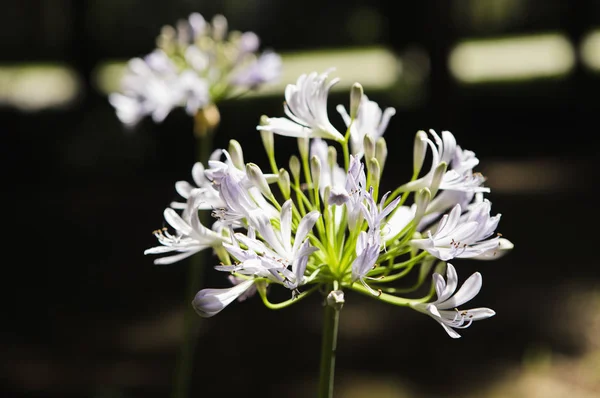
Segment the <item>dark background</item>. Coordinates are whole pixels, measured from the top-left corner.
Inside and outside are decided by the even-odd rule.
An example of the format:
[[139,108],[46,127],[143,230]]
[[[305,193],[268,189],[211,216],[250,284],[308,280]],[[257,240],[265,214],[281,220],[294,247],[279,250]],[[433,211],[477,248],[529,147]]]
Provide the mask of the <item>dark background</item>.
[[[579,56],[572,71],[560,78],[468,85],[456,81],[448,68],[449,52],[460,39],[562,32],[577,50],[585,34],[600,25],[600,1],[521,0],[387,1],[211,1],[24,0],[3,2],[0,8],[1,66],[56,61],[74,68],[82,85],[77,99],[63,108],[25,111],[7,101],[0,105],[0,152],[5,220],[3,269],[5,286],[0,333],[0,364],[5,397],[166,397],[169,392],[181,328],[186,263],[156,267],[142,252],[156,243],[151,231],[162,226],[162,210],[175,198],[174,181],[189,179],[195,156],[191,119],[177,109],[159,126],[145,119],[134,132],[124,130],[93,78],[98,64],[107,60],[132,58],[151,51],[160,28],[196,10],[208,18],[223,12],[233,29],[256,31],[264,46],[280,51],[347,48],[370,45],[385,46],[401,57],[424,53],[429,61],[415,64],[425,77],[409,96],[400,87],[366,93],[383,107],[394,106],[397,111],[386,132],[390,155],[384,176],[390,188],[405,181],[411,171],[413,134],[419,129],[451,130],[462,147],[476,151],[492,192],[493,211],[504,214],[498,231],[515,243],[514,252],[495,262],[454,261],[462,281],[477,269],[483,274],[484,288],[472,305],[495,308],[497,315],[464,331],[462,340],[451,340],[432,319],[404,308],[396,308],[349,293],[342,315],[336,378],[338,397],[592,397],[600,395],[600,269],[593,240],[598,222],[596,204],[599,75],[586,67]],[[202,324],[192,396],[312,397],[318,370],[321,318],[320,300],[316,296],[280,312],[269,311],[256,299],[234,305]],[[261,144],[254,127],[261,115],[282,116],[282,94],[223,103],[215,147],[224,147],[231,137],[243,143],[247,161],[264,162]],[[223,286],[223,273],[207,272],[206,286]],[[331,94],[330,104],[347,103],[346,92]],[[334,111],[329,114],[337,127],[341,122]]]

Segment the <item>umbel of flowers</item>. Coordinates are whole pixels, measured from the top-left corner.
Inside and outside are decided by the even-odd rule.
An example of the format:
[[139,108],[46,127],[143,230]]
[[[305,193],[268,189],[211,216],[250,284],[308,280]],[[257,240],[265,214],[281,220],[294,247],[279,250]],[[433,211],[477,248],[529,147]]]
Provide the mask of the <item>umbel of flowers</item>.
[[[489,260],[498,258],[513,247],[512,243],[496,232],[501,214],[492,215],[483,176],[474,171],[479,161],[474,153],[459,146],[451,132],[417,131],[414,142],[412,179],[389,193],[380,191],[388,151],[383,134],[395,111],[392,107],[383,110],[366,96],[358,82],[351,87],[349,108],[340,105],[336,108],[345,126],[340,132],[328,117],[328,92],[339,79],[329,80],[329,72],[304,74],[285,89],[284,117],[262,117],[258,126],[271,169],[263,170],[253,163],[246,163],[239,142],[232,140],[228,149],[215,151],[207,165],[196,163],[192,170],[194,185],[181,181],[176,184],[177,191],[186,201],[174,203],[163,212],[170,228],[154,232],[161,245],[147,250],[147,254],[169,253],[154,260],[158,264],[169,264],[211,247],[221,262],[213,268],[227,274],[232,287],[199,290],[192,303],[199,316],[212,317],[236,300],[240,301],[257,294],[268,308],[281,308],[296,303],[312,293],[325,291],[327,304],[338,310],[345,304],[345,291],[354,291],[393,305],[408,307],[432,317],[454,338],[460,337],[458,330],[496,314],[489,308],[460,308],[478,294],[482,285],[481,273],[473,273],[460,287],[456,269],[449,261],[456,259]],[[282,165],[277,162],[274,149],[274,135],[297,140],[298,152]],[[269,299],[271,288],[289,289],[290,299],[273,304]],[[198,212],[211,211],[215,221],[210,227],[200,224]],[[409,286],[398,282],[411,273],[417,281]]]
[[216,119],[207,121],[215,125],[218,120],[218,110],[214,105],[225,99],[240,96],[265,84],[277,80],[281,72],[281,57],[272,51],[258,52],[260,41],[258,36],[252,32],[229,31],[227,20],[223,15],[216,15],[209,23],[200,13],[192,13],[187,20],[181,20],[174,26],[164,26],[156,41],[157,47],[150,53],[140,58],[134,58],[129,61],[122,79],[120,92],[109,95],[109,102],[115,107],[118,118],[126,125],[133,126],[146,116],[150,115],[154,122],[162,122],[175,107],[184,107],[188,115],[198,115],[199,110],[210,110],[205,117]]

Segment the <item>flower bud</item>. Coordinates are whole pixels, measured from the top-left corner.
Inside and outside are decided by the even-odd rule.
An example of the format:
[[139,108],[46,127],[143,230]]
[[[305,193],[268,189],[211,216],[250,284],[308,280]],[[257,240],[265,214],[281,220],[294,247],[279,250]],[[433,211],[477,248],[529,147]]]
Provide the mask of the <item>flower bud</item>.
[[328,147],[327,156],[327,160],[329,168],[333,173],[334,167],[337,163],[337,151],[335,147],[331,146]]
[[267,197],[271,197],[272,193],[268,183],[262,171],[256,164],[252,163],[248,163],[246,166],[246,173],[249,179],[252,183],[255,186],[259,189],[261,193]]
[[447,163],[445,162],[440,162],[440,164],[435,168],[430,187],[431,192],[431,196],[432,198],[436,195],[442,180],[446,172],[447,167]]
[[381,169],[378,160],[375,158],[371,158],[368,162],[368,172],[371,174],[372,178],[372,184],[374,185],[378,185],[381,175]]
[[375,142],[374,142],[372,137],[367,134],[366,136],[365,134],[363,141],[363,145],[365,157],[365,159],[370,159],[375,157],[376,150],[375,147]]
[[420,281],[425,279],[429,274],[434,264],[437,260],[437,258],[432,256],[428,256],[423,260],[419,269],[419,273],[418,280]]
[[226,17],[220,14],[218,14],[213,17],[212,22],[212,28],[213,26],[212,34],[215,41],[220,41],[224,40],[227,34],[228,28],[228,23]]
[[281,168],[279,171],[279,176],[280,188],[284,197],[289,200],[290,194],[290,178],[289,174],[286,169]]
[[432,197],[431,192],[428,188],[422,188],[416,193],[415,198],[415,203],[417,207],[413,221],[417,226],[425,213]]
[[378,161],[382,169],[385,164],[387,158],[388,152],[387,145],[385,140],[382,136],[376,141],[375,157]]
[[352,120],[356,118],[363,94],[363,88],[359,82],[353,84],[350,94],[350,116]]
[[446,273],[446,268],[447,268],[446,264],[448,264],[444,261],[441,261],[436,265],[434,269],[434,273],[438,273],[438,274],[442,275]]
[[320,159],[316,156],[313,155],[310,160],[310,166],[313,185],[314,190],[319,188],[319,187],[321,171],[321,164]]
[[241,146],[237,140],[231,139],[229,143],[228,151],[231,157],[232,162],[237,169],[243,170],[245,166],[244,167],[244,162],[243,151]]
[[413,165],[414,175],[417,176],[421,170],[426,155],[427,147],[427,135],[425,131],[419,130],[416,135],[415,138],[413,152]]
[[298,146],[300,154],[302,159],[306,159],[308,157],[310,140],[304,137],[300,137],[296,140],[298,141]]
[[[274,139],[272,131],[263,130],[259,130],[261,135],[262,142],[266,152],[269,157],[272,157],[274,153]],[[266,115],[262,115],[260,121],[260,125],[264,125],[268,124],[268,118]]]
[[289,164],[290,170],[294,179],[294,181],[299,181],[300,177],[301,167],[300,161],[297,156],[293,155],[292,155],[289,160]]
[[216,315],[228,305],[248,290],[254,283],[254,279],[249,279],[230,288],[220,289],[203,289],[198,292],[192,301],[192,305],[195,311],[202,317],[206,318]]
[[334,290],[329,293],[326,300],[328,306],[334,307],[333,308],[338,311],[341,310],[345,302],[344,296],[344,292],[341,290]]

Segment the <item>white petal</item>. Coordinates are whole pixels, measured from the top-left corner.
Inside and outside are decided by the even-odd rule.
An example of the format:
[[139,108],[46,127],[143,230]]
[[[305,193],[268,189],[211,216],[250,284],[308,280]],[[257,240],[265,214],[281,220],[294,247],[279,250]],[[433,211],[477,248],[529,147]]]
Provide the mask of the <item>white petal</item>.
[[168,224],[172,226],[176,230],[184,235],[191,235],[193,232],[192,227],[188,224],[171,208],[166,208],[163,213],[164,217]]
[[311,131],[312,130],[304,126],[298,124],[286,118],[267,118],[268,123],[267,125],[257,126],[257,130],[264,130],[268,131],[285,136],[294,137],[308,137]]
[[509,240],[501,237],[498,241],[498,246],[473,257],[470,258],[480,260],[494,260],[500,258],[506,254],[514,248],[514,244]]
[[462,336],[455,331],[455,330],[448,326],[443,323],[440,322],[441,327],[442,326],[449,336],[455,339],[459,338]]
[[201,162],[196,162],[193,167],[192,170],[192,176],[194,181],[198,187],[202,186],[203,185],[207,182],[207,180],[204,173],[204,167]]
[[178,194],[187,199],[189,197],[190,193],[194,188],[193,186],[186,181],[179,181],[175,183],[175,189]]
[[469,301],[478,294],[481,288],[482,284],[482,278],[480,273],[476,272],[469,277],[463,284],[456,294],[452,297],[443,303],[437,305],[438,309],[443,309],[456,308]]
[[[495,311],[488,308],[477,308],[473,309],[463,310],[458,309],[460,313],[465,313],[465,321],[475,321],[479,320],[486,319],[495,315]],[[443,318],[449,319],[453,319],[456,314],[456,310],[443,310],[439,312]]]
[[158,258],[154,260],[154,264],[159,265],[166,265],[175,263],[191,256],[206,248],[208,248],[208,246],[204,246],[206,247],[198,247],[197,250],[192,250],[181,253],[176,255],[159,258]]
[[[443,294],[443,299],[437,299],[441,302],[446,301],[455,291],[458,284],[458,278],[456,270],[452,264],[448,263],[447,262],[446,277],[447,281],[446,288]],[[438,307],[439,309],[439,304]]]
[[298,249],[299,245],[303,242],[308,233],[311,231],[319,216],[321,216],[319,212],[315,210],[310,212],[303,217],[298,226],[295,237],[294,245],[292,251],[295,253]]

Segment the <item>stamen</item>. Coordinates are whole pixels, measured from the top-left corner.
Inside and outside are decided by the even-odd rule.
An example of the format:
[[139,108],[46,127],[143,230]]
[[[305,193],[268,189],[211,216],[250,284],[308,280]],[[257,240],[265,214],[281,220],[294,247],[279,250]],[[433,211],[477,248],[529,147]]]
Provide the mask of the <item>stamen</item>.
[[381,288],[380,290],[379,288],[378,291],[376,291],[369,286],[368,285],[364,280],[363,278],[360,278],[360,281],[363,286],[373,295],[378,297],[381,296],[382,292]]

